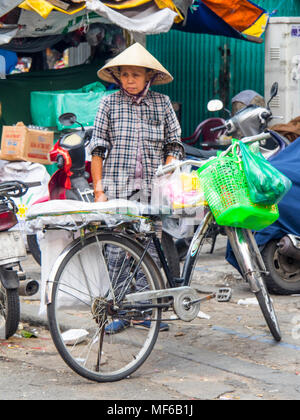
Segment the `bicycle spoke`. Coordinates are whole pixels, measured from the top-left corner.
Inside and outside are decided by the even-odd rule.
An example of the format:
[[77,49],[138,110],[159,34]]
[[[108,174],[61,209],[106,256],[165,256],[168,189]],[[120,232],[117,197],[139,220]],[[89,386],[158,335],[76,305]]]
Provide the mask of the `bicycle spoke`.
[[[57,272],[53,287],[52,302],[48,307],[49,324],[52,336],[58,350],[68,365],[78,373],[91,379],[99,381],[116,380],[126,376],[137,368],[148,357],[157,337],[161,309],[153,307],[150,313],[155,320],[151,322],[149,329],[142,329],[134,326],[133,321],[140,319],[148,319],[149,311],[142,311],[130,308],[122,309],[122,300],[127,292],[138,293],[145,290],[156,289],[158,284],[155,278],[156,270],[151,259],[143,254],[143,249],[135,246],[125,240],[120,243],[114,239],[113,235],[99,235],[95,238],[91,238],[83,247],[78,244],[67,256]],[[66,341],[66,330],[71,330],[82,333],[82,337],[73,341]],[[123,324],[125,328],[120,333],[110,334],[111,323],[118,325]],[[154,306],[158,301],[153,299]]]

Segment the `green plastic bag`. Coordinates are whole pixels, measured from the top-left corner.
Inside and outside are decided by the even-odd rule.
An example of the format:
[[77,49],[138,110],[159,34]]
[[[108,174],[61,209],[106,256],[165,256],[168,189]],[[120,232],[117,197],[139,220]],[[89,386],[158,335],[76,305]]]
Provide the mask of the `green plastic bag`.
[[260,152],[258,143],[251,146],[250,147],[243,143],[239,142],[242,158],[243,166],[247,181],[251,202],[256,203],[270,205],[277,204],[289,190],[293,183],[284,175],[269,163]]

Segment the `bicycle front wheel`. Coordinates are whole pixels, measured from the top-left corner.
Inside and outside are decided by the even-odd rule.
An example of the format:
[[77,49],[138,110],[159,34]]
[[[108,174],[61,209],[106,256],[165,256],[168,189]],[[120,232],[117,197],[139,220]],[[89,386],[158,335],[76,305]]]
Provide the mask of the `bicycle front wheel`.
[[[56,271],[51,277],[53,284],[51,300],[47,307],[49,326],[54,343],[63,360],[79,375],[98,382],[107,382],[120,380],[133,373],[150,355],[158,335],[161,317],[161,310],[158,298],[132,304],[125,301],[126,294],[160,289],[161,281],[160,272],[152,259],[139,244],[123,236],[109,233],[100,233],[85,237],[84,242],[77,240],[62,259]],[[120,325],[124,326],[121,332],[117,330]],[[142,328],[141,323],[146,324],[149,328]]]
[[278,321],[273,304],[268,292],[261,274],[265,269],[262,262],[258,248],[251,231],[245,229],[225,227],[226,232],[236,258],[244,277],[249,283],[251,288],[254,292],[267,325],[276,342],[281,340],[281,333]]

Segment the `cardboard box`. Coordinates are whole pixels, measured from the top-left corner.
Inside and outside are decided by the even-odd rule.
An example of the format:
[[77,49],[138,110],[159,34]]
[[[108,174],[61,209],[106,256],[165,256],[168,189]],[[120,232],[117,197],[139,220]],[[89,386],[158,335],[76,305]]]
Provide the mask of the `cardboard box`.
[[14,161],[28,161],[47,165],[52,163],[49,158],[49,153],[53,146],[54,138],[54,132],[50,131],[39,130],[28,128],[21,121],[14,126],[3,126],[1,145],[0,159]]

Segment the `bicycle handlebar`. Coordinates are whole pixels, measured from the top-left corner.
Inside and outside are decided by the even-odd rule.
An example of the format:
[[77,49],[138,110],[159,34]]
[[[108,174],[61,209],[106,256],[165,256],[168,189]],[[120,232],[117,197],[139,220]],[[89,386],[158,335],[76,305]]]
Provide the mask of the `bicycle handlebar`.
[[[190,165],[199,167],[203,166],[206,162],[212,159],[215,159],[215,157],[211,157],[210,159],[202,161],[189,159],[190,160],[178,161],[173,163],[173,162],[169,164],[159,168],[158,169],[155,176],[160,177],[174,171],[175,170],[185,165]],[[253,143],[257,141],[261,141],[272,137],[270,133],[266,132],[256,135],[242,138],[240,141],[247,144]],[[233,145],[230,145],[222,154],[221,152],[221,156],[224,156],[228,154],[232,149]]]

